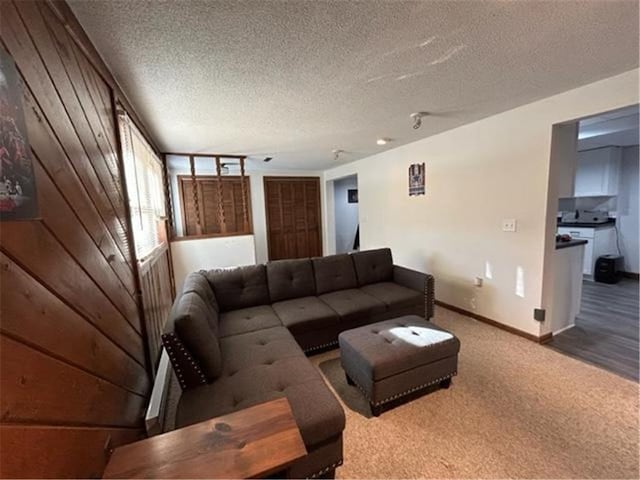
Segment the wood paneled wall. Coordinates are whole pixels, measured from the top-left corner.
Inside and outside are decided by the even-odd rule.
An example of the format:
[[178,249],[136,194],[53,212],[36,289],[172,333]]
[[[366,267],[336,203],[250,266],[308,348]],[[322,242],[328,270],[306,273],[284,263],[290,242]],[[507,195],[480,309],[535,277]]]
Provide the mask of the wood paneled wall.
[[143,434],[143,416],[150,387],[150,368],[138,298],[137,270],[132,252],[114,110],[115,95],[126,104],[106,69],[70,13],[68,5],[57,1],[0,1],[0,37],[3,47],[14,59],[24,83],[24,109],[37,183],[40,219],[0,223],[0,409],[0,477],[99,477],[112,447],[135,440]]
[[161,336],[172,305],[173,298],[172,271],[168,241],[157,254],[141,265],[139,270],[143,309],[150,361],[150,368],[153,376],[155,377],[162,347],[162,341]]

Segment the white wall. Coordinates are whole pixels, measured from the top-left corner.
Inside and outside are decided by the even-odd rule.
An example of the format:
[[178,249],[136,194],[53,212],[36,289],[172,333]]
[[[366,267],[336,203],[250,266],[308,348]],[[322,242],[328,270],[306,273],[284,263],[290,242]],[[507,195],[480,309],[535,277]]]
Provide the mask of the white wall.
[[210,238],[171,241],[170,246],[171,250],[175,284],[177,293],[181,291],[184,279],[189,273],[203,269],[208,270],[218,268],[231,267],[256,264],[254,238],[251,234],[242,236]]
[[640,230],[639,219],[640,215],[638,194],[640,178],[639,165],[639,146],[625,147],[622,152],[621,173],[619,192],[617,203],[618,203],[617,223],[621,250],[625,258],[625,272],[640,273],[639,242]]
[[335,248],[336,253],[346,253],[353,250],[353,246],[358,224],[358,203],[348,203],[348,189],[358,189],[357,176],[350,176],[343,179],[334,180],[334,202],[335,236],[336,239]]
[[[184,242],[205,258],[208,268],[231,266],[230,259],[243,262],[234,265],[244,265],[252,263],[265,263],[268,259],[268,251],[266,231],[266,218],[264,198],[264,176],[315,176],[320,177],[320,184],[324,184],[322,172],[303,170],[297,171],[272,169],[266,170],[260,163],[247,161],[245,174],[249,176],[250,188],[250,198],[253,229],[253,235],[202,239],[175,242],[171,245]],[[169,165],[176,166],[169,169],[169,180],[171,187],[174,221],[177,229],[178,237],[182,235],[182,218],[180,208],[180,198],[177,179],[178,175],[190,175],[189,165],[187,157],[168,156]],[[197,264],[194,254],[187,256],[180,255],[182,247],[178,245],[179,252],[178,263],[184,259],[185,265],[178,264],[174,266],[176,274],[176,288],[178,288],[178,271],[192,272]],[[196,159],[196,173],[204,175],[215,175],[215,164],[213,158],[201,158]],[[239,167],[231,166],[229,175],[240,175]],[[321,187],[321,204],[323,208],[321,214],[324,218],[324,189]],[[252,251],[251,257],[246,253],[250,244]],[[195,270],[206,267],[198,266]],[[174,264],[176,264],[176,259],[174,254]],[[224,245],[223,249],[218,247]]]
[[[547,194],[552,124],[638,103],[638,70],[634,70],[403,146],[325,172],[325,181],[357,173],[359,186],[361,249],[390,246],[396,263],[435,274],[437,299],[478,313],[534,335],[540,335],[542,328],[533,318],[533,309],[541,307],[544,251],[546,236],[554,236],[546,228]],[[407,171],[410,164],[426,162],[426,196],[409,197]],[[518,219],[518,232],[501,232],[501,221],[508,218]],[[491,265],[492,278],[486,278],[483,288],[473,287],[473,277],[485,275],[486,263]],[[517,280],[520,275],[524,288],[517,292]],[[558,201],[556,192],[553,200],[554,212]]]

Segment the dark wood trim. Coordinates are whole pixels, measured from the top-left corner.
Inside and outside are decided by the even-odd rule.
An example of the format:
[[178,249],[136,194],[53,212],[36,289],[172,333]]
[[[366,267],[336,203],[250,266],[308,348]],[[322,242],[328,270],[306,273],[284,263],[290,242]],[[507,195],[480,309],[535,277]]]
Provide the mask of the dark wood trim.
[[436,305],[437,305],[460,314],[467,316],[487,324],[537,343],[545,343],[551,340],[552,336],[552,332],[539,337],[511,326],[506,325],[497,321],[470,311],[461,308],[438,300],[435,300]]
[[627,278],[636,280],[640,280],[640,275],[639,273],[631,272],[623,272],[623,276]]
[[191,235],[187,236],[175,237],[171,239],[171,243],[176,242],[180,242],[185,241],[202,239],[211,238],[239,237],[240,236],[253,236],[253,233],[228,233],[224,234],[213,234]]
[[169,155],[187,157],[201,157],[214,158],[216,157],[222,159],[246,159],[247,155],[220,154],[216,153],[181,153],[167,152],[163,152],[163,155]]
[[267,247],[268,259],[272,259],[272,248],[270,242],[269,226],[270,222],[268,204],[266,196],[267,188],[266,186],[269,181],[277,181],[281,180],[292,181],[315,181],[317,184],[319,200],[317,212],[318,224],[318,239],[320,252],[323,252],[323,234],[322,211],[322,192],[321,188],[320,177],[314,176],[283,176],[263,176],[263,194],[265,210],[265,219],[266,223],[265,228]]

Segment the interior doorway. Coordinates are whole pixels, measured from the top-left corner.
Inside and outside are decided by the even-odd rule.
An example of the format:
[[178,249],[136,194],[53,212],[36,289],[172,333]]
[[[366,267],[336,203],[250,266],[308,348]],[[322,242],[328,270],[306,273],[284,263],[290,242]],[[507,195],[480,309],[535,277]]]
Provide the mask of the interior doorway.
[[555,241],[549,245],[553,250],[545,259],[545,278],[543,289],[552,300],[546,303],[550,313],[551,339],[546,345],[556,350],[636,381],[639,377],[639,295],[638,278],[640,273],[638,211],[639,172],[640,115],[638,104],[554,126],[552,141],[552,163],[550,171],[550,190],[547,224],[549,233],[554,233]]
[[320,197],[320,177],[272,177],[264,176],[264,186],[268,251],[269,260],[301,258],[313,257],[322,255],[321,202]]
[[358,185],[358,180],[357,175],[352,175],[334,181],[334,208],[335,230],[335,241],[336,253],[346,253],[359,250],[360,246],[359,231]]

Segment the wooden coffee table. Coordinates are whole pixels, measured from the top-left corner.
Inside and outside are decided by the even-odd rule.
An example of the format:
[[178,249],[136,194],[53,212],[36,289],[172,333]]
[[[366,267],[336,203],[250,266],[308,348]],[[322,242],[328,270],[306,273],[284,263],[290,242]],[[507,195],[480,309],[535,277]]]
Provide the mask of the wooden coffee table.
[[281,398],[203,422],[116,448],[104,472],[104,478],[250,478],[263,477],[286,469],[291,463],[308,454],[286,397]]

